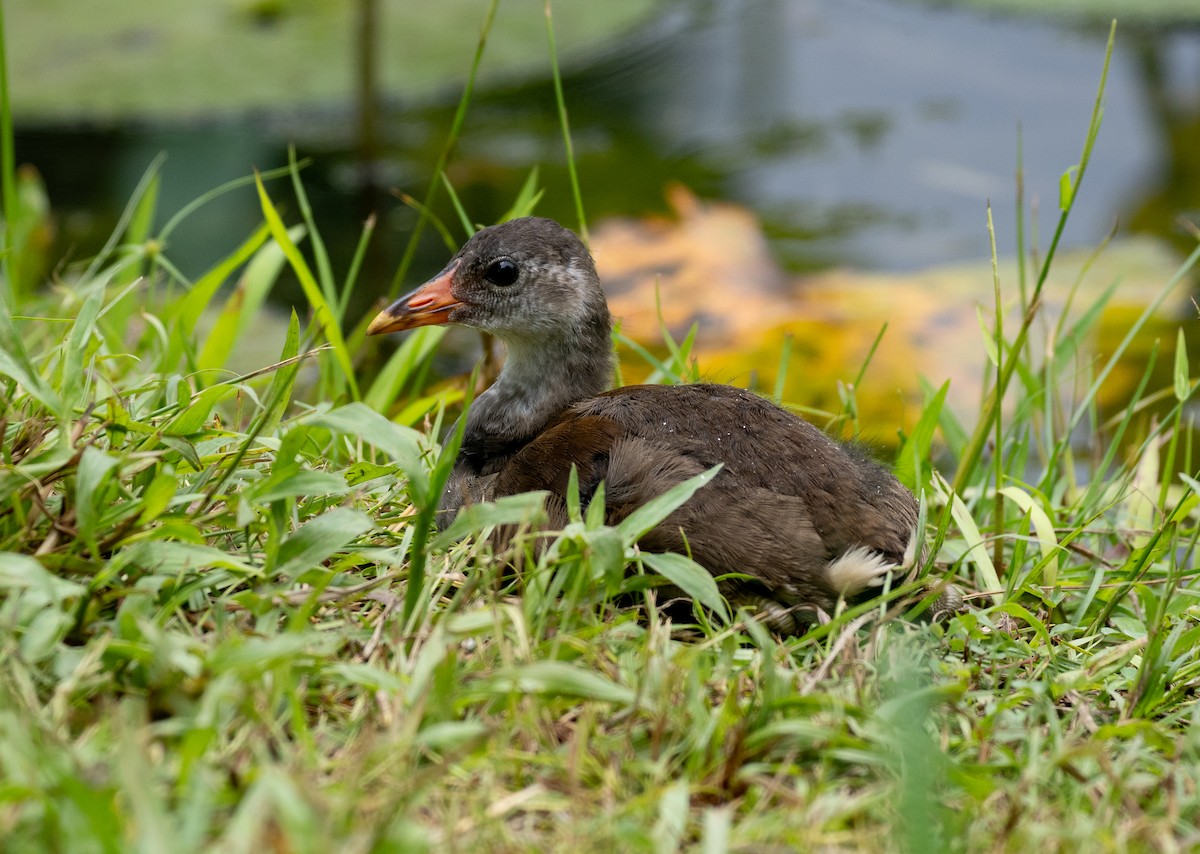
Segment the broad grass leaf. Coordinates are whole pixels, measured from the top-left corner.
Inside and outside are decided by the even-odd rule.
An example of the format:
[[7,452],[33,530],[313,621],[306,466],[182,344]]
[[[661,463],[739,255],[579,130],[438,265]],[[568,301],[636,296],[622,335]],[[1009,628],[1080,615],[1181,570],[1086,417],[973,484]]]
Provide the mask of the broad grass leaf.
[[194,471],[199,471],[202,467],[198,452],[192,442],[182,437],[163,435],[160,440],[162,445],[173,450],[179,454],[182,462],[186,463]]
[[536,525],[544,519],[544,502],[548,494],[544,490],[500,497],[494,502],[479,502],[462,507],[453,522],[430,542],[430,551],[438,551],[465,537],[476,535],[491,527],[523,524]]
[[988,551],[978,528],[967,507],[956,493],[950,492],[952,516],[959,527],[967,546],[966,556],[975,564],[979,573],[979,582],[984,589],[991,591],[998,597],[1002,597],[1004,589],[1000,582]]
[[164,576],[176,576],[184,573],[219,568],[247,577],[256,577],[262,575],[262,569],[221,549],[196,542],[165,541],[159,540],[142,540],[124,549],[120,553],[128,562]]
[[728,607],[718,588],[713,576],[699,564],[682,554],[642,552],[639,556],[640,561],[656,573],[664,577],[690,597],[718,615],[726,625],[730,620]]
[[77,597],[86,589],[81,585],[51,573],[35,558],[25,555],[8,552],[0,552],[0,589],[11,591],[16,590],[25,590],[34,592],[42,603],[58,603],[66,599]]
[[703,814],[703,829],[700,850],[701,854],[725,854],[731,850],[731,842],[734,807],[731,803],[723,806],[706,808]]
[[363,403],[355,402],[326,413],[315,415],[308,422],[326,427],[344,435],[364,441],[391,457],[400,467],[411,482],[423,487],[427,483],[428,473],[422,458],[419,433],[413,429],[395,424]]
[[1046,656],[1054,657],[1055,647],[1045,623],[1039,619],[1031,612],[1014,600],[1006,602],[998,606],[996,610],[1010,615],[1025,623],[1033,629],[1044,645]]
[[1160,484],[1160,474],[1161,438],[1156,437],[1148,440],[1133,469],[1129,491],[1121,502],[1121,517],[1117,523],[1125,530],[1134,548],[1142,548],[1151,541],[1155,528],[1159,525],[1161,512],[1156,499]]
[[370,664],[351,662],[335,662],[325,668],[325,672],[346,684],[364,686],[373,691],[385,691],[398,696],[404,689],[405,683],[395,674]]
[[538,189],[539,170],[535,164],[523,183],[511,207],[496,221],[501,223],[518,218],[532,215],[543,194],[543,190]]
[[1030,494],[1015,486],[999,489],[999,493],[1010,499],[1030,518],[1045,564],[1042,576],[1042,583],[1052,587],[1056,585],[1059,567],[1058,554],[1058,541],[1054,523],[1046,511]]
[[911,490],[916,491],[924,483],[918,483],[918,473],[930,470],[922,464],[929,457],[935,432],[938,426],[950,384],[948,379],[927,399],[917,423],[910,434],[906,437],[897,454],[895,469],[896,477]]
[[353,365],[334,308],[326,299],[311,270],[291,238],[265,190],[260,176],[256,175],[256,184],[262,210],[272,235],[282,249],[302,288],[312,310],[314,318],[328,342],[332,345],[335,357],[341,369],[340,380],[350,387],[352,397],[357,398],[358,394]]
[[181,342],[191,340],[199,319],[220,288],[233,273],[249,260],[270,235],[269,227],[264,223],[231,254],[194,282],[192,288],[168,308],[163,315],[164,319],[174,323],[177,333],[175,339]]
[[[281,366],[275,373],[266,398],[268,409],[264,416],[260,434],[271,434],[276,432],[288,407],[300,368],[299,361]],[[299,320],[293,308],[289,321],[288,329],[280,356],[279,362],[285,362],[295,357],[299,350]]]
[[[237,343],[250,328],[268,294],[277,280],[286,258],[282,249],[276,241],[270,241],[257,250],[228,297],[209,334],[197,359],[197,365],[202,370],[223,368]],[[304,226],[294,226],[286,232],[293,242],[299,242],[305,234]]]
[[59,396],[36,371],[29,359],[3,305],[0,305],[0,375],[8,377],[16,381],[19,387],[23,389],[49,411],[59,413],[63,408],[62,402]]
[[214,675],[229,671],[245,676],[264,673],[283,665],[309,662],[317,658],[325,658],[331,655],[344,640],[335,633],[320,633],[308,631],[280,634],[268,637],[236,636],[220,646],[208,656],[207,662]]
[[486,693],[500,695],[521,694],[533,694],[604,701],[628,706],[635,702],[635,693],[632,689],[616,683],[593,671],[587,670],[559,661],[541,661],[525,665],[510,667],[498,671],[482,685]]
[[1074,176],[1079,172],[1080,168],[1078,164],[1068,167],[1060,176],[1059,181],[1059,203],[1060,211],[1067,212],[1072,206],[1077,185]]
[[381,465],[369,462],[362,461],[351,464],[343,473],[347,484],[353,486],[381,477],[392,475],[398,468],[393,465]]
[[85,370],[87,353],[104,300],[105,289],[97,286],[85,299],[66,339],[63,352],[61,391],[64,405],[71,408],[80,408],[84,405],[88,379],[90,372]]
[[626,543],[634,542],[691,498],[697,491],[711,481],[722,467],[721,463],[706,471],[676,485],[638,508],[618,524],[617,528]]
[[267,503],[282,499],[309,496],[343,495],[350,489],[342,475],[333,473],[311,470],[301,470],[279,478],[270,477],[245,492],[244,496],[247,500],[260,503]]
[[26,662],[39,662],[50,656],[71,626],[73,618],[65,603],[82,595],[85,590],[83,586],[51,574],[34,558],[21,554],[0,553],[0,619],[4,620],[7,633],[16,629],[21,655]]
[[174,470],[171,466],[166,466],[157,473],[143,491],[140,497],[142,507],[138,519],[139,524],[145,524],[155,519],[165,511],[176,494],[178,486],[178,480]]
[[322,562],[374,527],[374,522],[362,511],[340,507],[312,518],[285,539],[275,557],[276,565],[272,568],[274,572],[287,577],[292,577]]
[[994,334],[989,330],[982,305],[976,304],[976,310],[977,318],[981,332],[982,332],[981,341],[988,359],[993,366],[999,366],[999,355]]
[[391,355],[365,395],[363,403],[380,413],[387,411],[421,364],[425,362],[436,348],[447,331],[445,327],[426,327],[415,331],[406,337],[399,347]]
[[655,850],[661,854],[679,851],[683,835],[688,823],[690,804],[689,780],[681,778],[669,785],[662,794],[659,800],[658,816],[650,834],[655,843]]
[[90,444],[82,452],[77,468],[75,482],[75,505],[76,523],[80,536],[95,553],[97,547],[95,526],[98,517],[107,504],[105,482],[109,475],[118,464],[118,459]]
[[462,749],[487,737],[491,731],[489,727],[481,721],[466,720],[464,721],[446,721],[432,724],[422,728],[415,738],[415,744],[429,751],[444,752]]
[[217,385],[205,389],[193,395],[191,403],[181,412],[164,425],[163,430],[164,434],[179,437],[197,434],[204,430],[217,403],[236,392],[236,387],[228,385]]

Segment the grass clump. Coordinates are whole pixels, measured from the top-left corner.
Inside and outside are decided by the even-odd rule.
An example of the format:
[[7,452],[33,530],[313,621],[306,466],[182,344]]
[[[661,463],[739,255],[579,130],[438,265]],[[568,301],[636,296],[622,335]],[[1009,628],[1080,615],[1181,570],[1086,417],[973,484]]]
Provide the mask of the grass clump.
[[[1015,333],[998,324],[1008,292],[997,284],[996,319],[983,334],[993,377],[975,425],[957,422],[937,388],[901,443],[897,461],[930,522],[929,574],[957,578],[973,607],[942,626],[886,619],[886,603],[841,612],[803,637],[780,640],[726,606],[692,564],[637,554],[638,524],[607,529],[594,509],[575,507],[557,544],[506,572],[477,534],[536,518],[537,495],[480,506],[439,537],[429,523],[456,444],[439,445],[444,411],[463,394],[425,386],[437,329],[411,336],[369,381],[359,371],[363,324],[344,315],[357,264],[338,275],[326,258],[293,167],[254,179],[264,225],[196,281],[188,281],[170,265],[169,236],[188,210],[154,231],[158,172],[151,167],[104,252],[37,289],[17,285],[11,271],[24,263],[10,231],[0,318],[0,834],[9,850],[66,851],[772,850],[1190,849],[1200,842],[1200,727],[1195,726],[1200,614],[1196,599],[1197,483],[1186,405],[1197,385],[1179,356],[1172,389],[1141,389],[1117,423],[1097,423],[1093,399],[1113,363],[1092,366],[1078,356],[1099,311],[1091,306],[1048,331],[1040,325],[1038,293],[1054,249],[1020,291],[1022,318]],[[230,352],[260,323],[265,296],[286,264],[303,283],[306,321],[293,311],[277,361],[247,374],[228,370]],[[685,633],[662,617],[650,589],[665,577],[706,604]],[[1097,108],[1081,162],[1064,186],[1062,217],[1069,215],[1100,119]],[[272,201],[289,175],[301,222],[288,228]],[[687,341],[654,369],[663,381],[689,375]],[[6,193],[6,223],[24,214]]]

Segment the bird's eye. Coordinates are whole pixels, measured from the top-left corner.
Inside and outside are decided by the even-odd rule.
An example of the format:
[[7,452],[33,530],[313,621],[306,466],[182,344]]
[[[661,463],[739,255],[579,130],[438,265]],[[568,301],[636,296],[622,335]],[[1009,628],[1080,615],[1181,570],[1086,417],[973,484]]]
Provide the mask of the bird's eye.
[[516,281],[519,275],[519,270],[516,264],[508,259],[501,259],[493,262],[485,269],[484,277],[493,284],[499,286],[510,286]]

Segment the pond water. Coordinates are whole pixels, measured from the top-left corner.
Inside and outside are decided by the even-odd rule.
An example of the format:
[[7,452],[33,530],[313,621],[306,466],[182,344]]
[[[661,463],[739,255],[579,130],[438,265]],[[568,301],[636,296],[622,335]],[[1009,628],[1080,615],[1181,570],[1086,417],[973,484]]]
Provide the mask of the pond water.
[[[1102,66],[1107,27],[1046,18],[1009,17],[899,0],[711,0],[663,3],[642,27],[582,56],[564,56],[565,83],[586,207],[591,218],[665,211],[664,188],[678,180],[702,196],[738,201],[762,219],[774,253],[790,272],[844,266],[894,272],[988,256],[985,204],[992,203],[1001,255],[1013,252],[1018,136],[1022,144],[1028,198],[1036,205],[1040,240],[1045,244],[1057,214],[1058,176],[1078,159]],[[378,210],[381,224],[368,263],[365,300],[387,287],[414,217],[390,192],[392,187],[421,198],[454,113],[458,91],[446,91],[444,99],[387,105],[378,129],[382,147],[367,182],[358,163],[352,103],[305,115],[255,116],[189,123],[78,127],[18,125],[18,157],[42,171],[58,218],[59,242],[77,258],[98,247],[149,161],[166,151],[160,211],[168,214],[225,180],[282,164],[290,141],[314,162],[305,174],[319,226],[343,270],[366,213]],[[1200,29],[1121,27],[1110,76],[1104,124],[1065,245],[1092,246],[1112,228],[1153,233],[1183,250],[1195,244],[1177,219],[1200,212]],[[549,74],[487,88],[475,97],[450,174],[474,220],[489,221],[506,210],[530,168],[539,164],[546,195],[538,211],[574,222]],[[235,246],[260,220],[255,196],[247,189],[212,203],[178,231],[167,253],[185,274],[196,275]],[[430,236],[411,279],[441,266],[446,249]],[[291,192],[280,182],[271,191],[282,200]],[[450,223],[455,218],[444,202],[436,210]]]

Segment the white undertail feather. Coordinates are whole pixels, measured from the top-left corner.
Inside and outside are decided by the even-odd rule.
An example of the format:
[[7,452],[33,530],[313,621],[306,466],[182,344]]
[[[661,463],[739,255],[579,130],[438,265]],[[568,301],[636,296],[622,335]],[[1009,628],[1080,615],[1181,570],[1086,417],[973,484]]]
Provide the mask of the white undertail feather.
[[873,549],[863,546],[853,548],[829,563],[826,568],[826,582],[831,589],[842,596],[851,596],[869,587],[878,587],[882,585],[887,574],[894,570],[904,570],[912,566],[915,558],[917,537],[911,536],[904,553],[902,564],[898,566]]
[[895,564],[870,548],[858,546],[830,562],[826,568],[826,580],[829,587],[841,596],[850,596],[870,586],[878,586],[882,584],[884,575],[896,568]]
[[836,560],[830,560],[826,570],[826,581],[831,589],[841,596],[852,596],[860,591],[870,587],[881,587],[884,578],[889,571],[910,569],[917,557],[917,531],[913,531],[904,550],[904,558],[899,566],[894,564],[873,548],[862,546],[856,546]]

